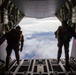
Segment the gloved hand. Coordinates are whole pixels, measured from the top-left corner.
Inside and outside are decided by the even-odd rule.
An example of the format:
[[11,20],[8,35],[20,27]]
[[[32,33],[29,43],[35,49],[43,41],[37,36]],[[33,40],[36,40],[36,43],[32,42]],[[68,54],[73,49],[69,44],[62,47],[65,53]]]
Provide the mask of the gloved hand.
[[22,48],[20,48],[20,53],[22,50]]
[[57,38],[57,31],[54,32],[55,38]]

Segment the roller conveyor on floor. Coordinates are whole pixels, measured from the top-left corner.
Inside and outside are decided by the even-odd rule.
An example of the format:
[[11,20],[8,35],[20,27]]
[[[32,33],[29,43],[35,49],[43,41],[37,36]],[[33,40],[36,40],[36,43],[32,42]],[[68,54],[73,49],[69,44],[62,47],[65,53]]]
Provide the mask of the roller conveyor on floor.
[[[68,72],[65,68],[65,60],[63,59],[61,60],[59,64],[58,64],[56,59],[33,59],[29,60],[28,58],[28,60],[23,59],[19,61],[21,62],[19,63],[21,64],[17,65],[16,61],[13,63],[9,69],[9,71],[7,72],[3,71],[3,73],[2,71],[0,75],[76,75],[76,69],[73,68],[73,66],[70,66],[70,70]],[[71,63],[70,63],[71,65],[73,64]]]

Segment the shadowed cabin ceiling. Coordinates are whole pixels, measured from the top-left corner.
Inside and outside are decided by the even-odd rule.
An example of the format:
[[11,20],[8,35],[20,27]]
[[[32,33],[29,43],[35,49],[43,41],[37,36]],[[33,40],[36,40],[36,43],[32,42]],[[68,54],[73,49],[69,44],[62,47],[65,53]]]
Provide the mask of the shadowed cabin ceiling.
[[67,0],[11,0],[19,9],[26,17],[36,18],[40,18],[53,17],[55,16],[55,12],[59,10],[65,2]]

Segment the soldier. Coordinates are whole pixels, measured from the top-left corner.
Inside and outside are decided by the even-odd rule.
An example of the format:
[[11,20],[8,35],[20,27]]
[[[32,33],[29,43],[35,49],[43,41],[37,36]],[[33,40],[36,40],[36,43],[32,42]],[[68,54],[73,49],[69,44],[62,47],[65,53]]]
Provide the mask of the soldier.
[[[12,52],[12,48],[14,50],[17,62],[17,64],[21,63],[19,62],[20,58],[19,54],[19,50],[22,51],[23,47],[24,37],[22,34],[22,32],[20,26],[17,26],[16,29],[13,29],[5,34],[1,39],[5,38],[7,41],[6,54],[7,52],[6,61],[6,70],[10,69],[9,68],[10,57]],[[20,44],[21,44],[21,49],[19,49]]]
[[66,19],[65,21],[62,21],[62,26],[59,26],[57,30],[56,32],[55,30],[55,34],[54,32],[56,39],[57,37],[58,43],[58,52],[57,59],[58,61],[57,62],[59,63],[62,52],[62,46],[64,46],[65,54],[65,65],[66,69],[68,69],[69,63],[69,43],[72,37],[76,38],[76,36],[75,32],[72,27],[68,26]]

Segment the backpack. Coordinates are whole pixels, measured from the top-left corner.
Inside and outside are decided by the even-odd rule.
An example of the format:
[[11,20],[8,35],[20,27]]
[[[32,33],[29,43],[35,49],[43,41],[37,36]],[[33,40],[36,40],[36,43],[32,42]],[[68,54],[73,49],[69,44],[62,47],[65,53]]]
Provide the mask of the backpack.
[[63,27],[65,26],[60,26],[58,29],[58,39],[63,40],[63,41],[70,40],[72,38],[72,34],[70,29],[72,29],[67,26]]
[[7,42],[9,45],[13,45],[18,44],[21,38],[22,33],[23,32],[15,29],[12,29],[12,30],[8,32],[6,36]]

